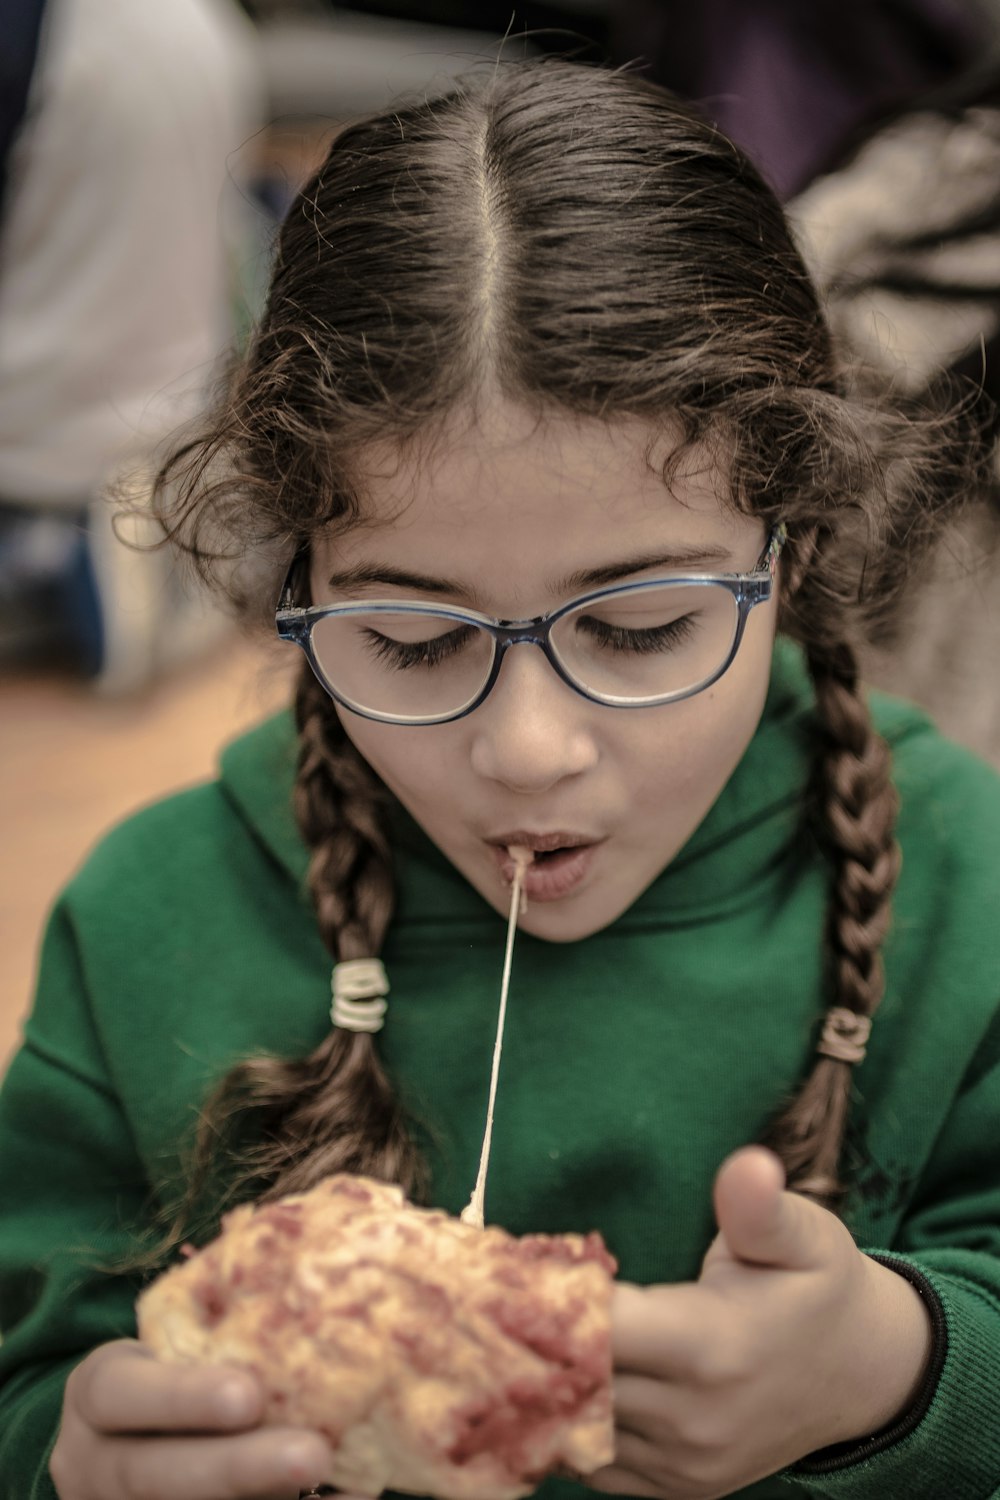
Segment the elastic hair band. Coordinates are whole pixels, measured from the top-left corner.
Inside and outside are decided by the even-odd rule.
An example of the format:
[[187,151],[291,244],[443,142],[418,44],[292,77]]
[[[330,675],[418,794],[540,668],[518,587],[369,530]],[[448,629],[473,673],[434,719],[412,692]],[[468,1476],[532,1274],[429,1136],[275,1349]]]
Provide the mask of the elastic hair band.
[[871,1018],[860,1014],[846,1007],[834,1007],[828,1010],[817,1052],[848,1064],[856,1064],[863,1061],[872,1027]]
[[382,1029],[387,1008],[386,996],[390,988],[384,966],[380,960],[371,958],[340,962],[333,966],[331,985],[333,999],[330,1015],[333,1026],[352,1031],[373,1033]]

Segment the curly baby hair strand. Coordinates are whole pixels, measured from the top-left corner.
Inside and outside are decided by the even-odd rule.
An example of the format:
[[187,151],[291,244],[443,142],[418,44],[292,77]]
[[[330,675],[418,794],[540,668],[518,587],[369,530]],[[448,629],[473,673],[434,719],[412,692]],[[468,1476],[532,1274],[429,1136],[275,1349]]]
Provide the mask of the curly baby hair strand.
[[[880,956],[895,874],[888,751],[874,733],[856,682],[854,620],[901,583],[968,485],[969,451],[942,414],[903,412],[843,377],[818,302],[777,200],[737,148],[689,107],[642,78],[549,58],[494,67],[439,95],[345,127],[282,225],[267,309],[213,416],[160,469],[154,499],[164,529],[209,575],[233,559],[253,558],[257,573],[220,579],[246,611],[266,618],[291,554],[319,533],[364,524],[364,465],[415,441],[444,441],[449,420],[475,421],[479,406],[500,396],[534,412],[608,422],[635,417],[673,449],[662,470],[666,485],[700,441],[728,473],[733,505],[768,527],[782,520],[788,529],[780,628],[804,647],[813,675],[823,744],[817,749],[818,798],[834,880],[828,936],[833,1002],[870,1016],[881,998]],[[371,1038],[331,1034],[309,1060],[241,1063],[220,1097],[251,1102],[264,1135],[255,1160],[272,1192],[347,1163],[406,1179],[416,1163]],[[321,934],[336,959],[377,956],[393,904],[388,849],[378,816],[379,786],[346,738],[333,703],[309,676],[299,688],[297,716],[302,750],[295,796]],[[850,1067],[824,1057],[773,1135],[794,1184],[836,1206]],[[208,1151],[217,1110],[211,1107],[203,1137]]]

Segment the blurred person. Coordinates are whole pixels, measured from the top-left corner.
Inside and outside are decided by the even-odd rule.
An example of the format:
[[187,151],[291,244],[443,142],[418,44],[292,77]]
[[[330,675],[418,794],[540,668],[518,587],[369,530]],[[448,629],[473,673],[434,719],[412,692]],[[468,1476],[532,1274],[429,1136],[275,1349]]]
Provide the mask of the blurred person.
[[0,0],[0,32],[14,43],[6,53],[7,100],[1,120],[5,186],[0,227],[0,660],[62,661],[111,689],[135,686],[197,645],[210,617],[198,597],[186,591],[160,554],[133,552],[116,538],[100,488],[119,467],[140,464],[166,432],[200,407],[210,372],[232,333],[233,245],[227,243],[221,199],[232,156],[259,122],[260,106],[252,26],[229,0],[172,0],[166,5],[126,0]]
[[749,154],[788,207],[805,258],[824,298],[844,357],[876,368],[902,391],[925,391],[946,369],[970,378],[994,401],[999,394],[995,343],[1000,317],[1000,9],[997,0],[816,0],[806,8],[790,0],[709,0],[695,8],[664,0],[626,0],[615,12],[614,50],[619,60],[637,55],[643,71],[692,99]]
[[822,292],[842,358],[861,363],[899,397],[948,405],[959,387],[993,453],[992,474],[978,493],[969,493],[966,514],[951,525],[924,568],[915,574],[902,601],[887,612],[868,647],[865,669],[873,682],[921,702],[945,731],[1000,764],[1000,700],[995,667],[1000,641],[1000,467],[998,456],[1000,370],[1000,65],[988,56],[980,67],[882,122],[857,144],[837,169],[819,177],[789,205],[801,249]]
[[615,51],[619,60],[638,55],[646,72],[687,94],[742,144],[786,202],[798,243],[822,295],[842,363],[904,400],[936,400],[946,407],[961,389],[995,458],[961,520],[956,518],[901,598],[885,590],[892,602],[873,625],[864,664],[873,681],[921,702],[945,731],[1000,763],[1000,692],[993,687],[1000,630],[1000,485],[996,451],[1000,370],[1000,9],[997,0],[812,0],[709,0],[695,8],[664,0],[626,0],[615,12]]
[[995,44],[975,64],[857,135],[831,171],[822,173],[788,205],[799,245],[821,291],[842,359],[859,362],[900,397],[949,404],[959,386],[993,452],[992,470],[979,493],[969,493],[966,514],[953,523],[898,605],[888,612],[869,645],[865,666],[872,681],[921,702],[945,730],[1000,765],[1000,703],[995,666],[1000,637],[1000,144],[1000,58]]
[[879,369],[896,388],[909,393],[925,392],[939,382],[945,370],[967,380],[986,398],[981,405],[986,425],[996,432],[1000,375],[1000,56],[995,55],[944,88],[919,97],[858,139],[833,171],[822,174],[788,205],[801,249],[824,296],[833,328],[844,354]]

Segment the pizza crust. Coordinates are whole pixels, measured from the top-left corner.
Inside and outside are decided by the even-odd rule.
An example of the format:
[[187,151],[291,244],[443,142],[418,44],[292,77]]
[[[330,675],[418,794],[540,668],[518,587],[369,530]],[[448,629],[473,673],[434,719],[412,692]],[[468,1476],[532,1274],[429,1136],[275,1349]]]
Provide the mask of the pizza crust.
[[220,1237],[144,1290],[137,1307],[140,1338],[163,1360],[226,1363],[252,1370],[265,1388],[267,1422],[309,1427],[325,1434],[335,1451],[335,1465],[323,1481],[371,1497],[388,1488],[450,1500],[517,1500],[557,1468],[588,1474],[613,1459],[609,1296],[615,1264],[597,1234],[513,1237],[495,1226],[481,1231],[445,1214],[408,1205],[399,1187],[340,1174],[310,1190],[261,1207],[243,1206],[225,1217]]

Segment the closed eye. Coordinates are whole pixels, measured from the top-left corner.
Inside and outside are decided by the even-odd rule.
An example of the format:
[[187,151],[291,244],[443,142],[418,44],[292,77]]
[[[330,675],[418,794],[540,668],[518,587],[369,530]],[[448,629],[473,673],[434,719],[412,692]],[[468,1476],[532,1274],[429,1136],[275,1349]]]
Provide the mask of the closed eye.
[[646,628],[633,628],[616,625],[589,615],[578,617],[576,627],[590,635],[595,644],[612,652],[636,655],[648,655],[675,649],[689,640],[696,628],[695,617],[689,613],[662,625]]
[[459,654],[477,632],[473,626],[460,626],[445,633],[423,641],[405,642],[396,640],[370,628],[366,628],[362,633],[363,640],[376,661],[399,670],[404,670],[422,667],[432,668]]

